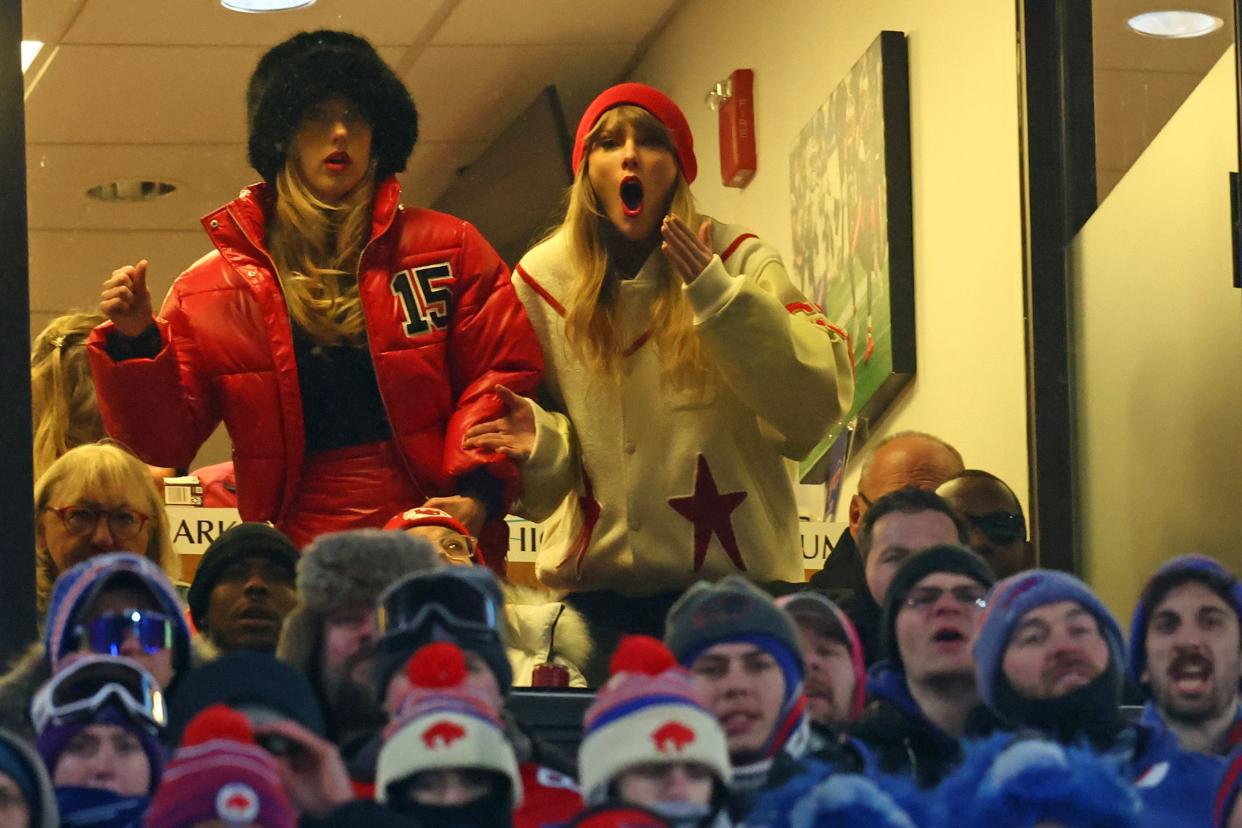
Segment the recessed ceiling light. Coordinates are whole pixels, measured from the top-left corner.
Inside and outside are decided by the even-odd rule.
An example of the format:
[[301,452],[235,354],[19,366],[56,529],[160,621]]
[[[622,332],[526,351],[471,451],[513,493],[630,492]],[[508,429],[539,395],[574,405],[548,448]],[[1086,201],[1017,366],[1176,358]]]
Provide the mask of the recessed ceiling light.
[[145,179],[121,179],[96,185],[85,191],[88,197],[108,203],[135,202],[149,201],[169,195],[178,188],[173,182]]
[[28,69],[43,46],[43,42],[31,40],[23,40],[21,43],[21,65],[23,74]]
[[1133,31],[1146,36],[1164,39],[1174,39],[1200,37],[1217,30],[1224,24],[1221,18],[1205,13],[1190,11],[1169,10],[1152,12],[1136,15],[1128,20],[1127,24]]
[[220,0],[222,6],[227,9],[238,12],[249,13],[260,13],[286,11],[312,6],[317,0]]

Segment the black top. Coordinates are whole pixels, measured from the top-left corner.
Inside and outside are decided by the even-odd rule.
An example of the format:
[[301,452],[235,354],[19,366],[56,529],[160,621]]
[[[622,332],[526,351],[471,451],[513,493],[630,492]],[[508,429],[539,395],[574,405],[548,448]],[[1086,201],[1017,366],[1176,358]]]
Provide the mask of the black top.
[[292,329],[301,396],[305,436],[305,450],[307,454],[386,440],[391,437],[391,428],[385,412],[370,351],[365,342],[361,346],[345,345],[325,345],[314,342],[304,331],[295,325]]

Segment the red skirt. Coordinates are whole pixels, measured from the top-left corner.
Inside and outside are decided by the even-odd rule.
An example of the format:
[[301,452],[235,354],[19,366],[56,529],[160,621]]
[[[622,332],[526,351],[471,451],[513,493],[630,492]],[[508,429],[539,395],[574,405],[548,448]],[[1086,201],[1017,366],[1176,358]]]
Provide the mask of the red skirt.
[[423,501],[392,441],[388,440],[309,454],[304,461],[299,490],[289,512],[277,525],[300,549],[323,533],[362,528],[380,528],[394,515]]

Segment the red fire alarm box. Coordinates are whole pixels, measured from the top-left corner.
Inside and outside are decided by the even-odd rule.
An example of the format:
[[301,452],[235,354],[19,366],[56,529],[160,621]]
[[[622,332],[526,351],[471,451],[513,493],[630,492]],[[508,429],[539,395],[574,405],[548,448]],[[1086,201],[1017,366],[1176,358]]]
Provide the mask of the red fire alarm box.
[[753,97],[753,69],[738,69],[731,74],[726,89],[730,93],[719,109],[719,126],[721,173],[723,186],[745,188],[754,177],[757,165]]

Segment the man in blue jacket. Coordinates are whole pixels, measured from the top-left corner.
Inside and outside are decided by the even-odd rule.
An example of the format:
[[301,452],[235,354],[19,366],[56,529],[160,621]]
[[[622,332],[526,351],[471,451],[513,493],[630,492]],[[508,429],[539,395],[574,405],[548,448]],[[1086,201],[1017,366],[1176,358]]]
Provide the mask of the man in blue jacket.
[[1129,675],[1149,697],[1142,720],[1145,724],[1171,730],[1184,750],[1224,756],[1242,743],[1242,707],[1239,703],[1239,687],[1242,680],[1242,583],[1219,562],[1207,556],[1187,555],[1173,559],[1160,568],[1146,586],[1135,609],[1131,627]]
[[974,647],[980,696],[990,707],[1013,727],[1037,730],[1063,744],[1087,744],[1134,782],[1144,806],[1140,826],[1210,825],[1212,804],[1224,770],[1222,760],[1182,751],[1171,733],[1126,721],[1120,706],[1125,660],[1124,640],[1118,623],[1087,585],[1069,574],[1048,570],[1030,570],[998,582],[989,596]]

